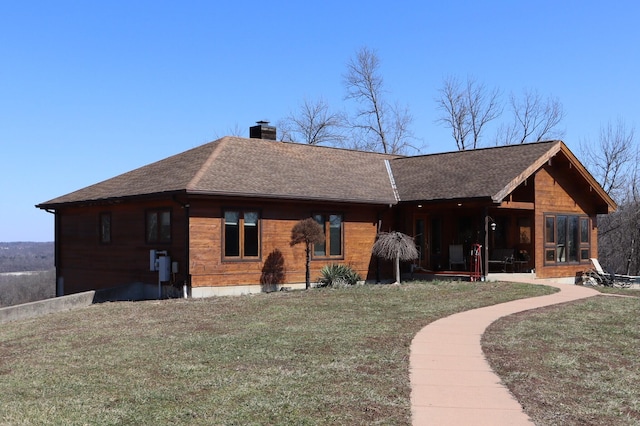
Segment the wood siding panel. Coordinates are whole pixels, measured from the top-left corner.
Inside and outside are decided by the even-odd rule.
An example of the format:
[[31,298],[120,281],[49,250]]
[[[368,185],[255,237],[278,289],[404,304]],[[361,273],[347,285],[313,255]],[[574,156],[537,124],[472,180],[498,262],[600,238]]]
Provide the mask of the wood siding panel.
[[[173,276],[172,281],[177,286],[181,286],[185,279],[185,268],[184,211],[181,206],[171,202],[148,202],[141,204],[117,204],[106,206],[87,206],[79,208],[66,208],[58,212],[60,224],[59,241],[58,276],[63,278],[65,295],[91,289],[101,289],[136,283],[157,284],[158,273],[149,271],[149,249],[167,250],[173,261],[178,262],[178,273]],[[145,242],[146,210],[154,208],[170,208],[172,217],[172,243],[149,244]],[[99,214],[107,211],[111,216],[111,243],[105,245],[99,241]]]
[[571,263],[563,265],[545,265],[544,249],[545,245],[545,228],[544,217],[545,213],[560,213],[584,215],[590,216],[592,225],[591,234],[591,256],[597,256],[597,224],[595,212],[595,206],[591,205],[589,194],[584,194],[584,185],[581,186],[569,167],[554,167],[547,165],[538,171],[535,176],[536,203],[535,212],[535,244],[535,260],[536,276],[540,278],[565,277],[573,276],[589,267],[589,263],[584,261],[577,263]]
[[[364,278],[370,278],[371,250],[377,231],[377,213],[375,208],[370,206],[326,205],[320,204],[284,202],[235,202],[201,201],[191,210],[190,231],[191,282],[193,287],[261,284],[266,261],[279,250],[284,260],[284,284],[305,282],[305,249],[303,245],[290,246],[291,229],[298,221],[315,213],[338,213],[343,215],[343,256],[338,258],[313,259],[311,263],[311,278],[314,282],[318,277],[322,267],[329,263],[338,263],[349,264]],[[260,226],[261,248],[260,258],[255,260],[224,260],[222,250],[222,212],[226,209],[257,209],[261,214]]]

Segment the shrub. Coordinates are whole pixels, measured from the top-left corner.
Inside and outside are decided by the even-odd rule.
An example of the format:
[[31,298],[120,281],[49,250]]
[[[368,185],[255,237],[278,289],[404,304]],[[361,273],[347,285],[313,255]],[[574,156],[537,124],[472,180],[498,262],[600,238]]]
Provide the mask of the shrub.
[[361,280],[361,276],[348,265],[334,263],[326,265],[321,270],[321,276],[318,280],[318,287],[325,287],[329,286],[333,287],[337,287],[353,285]]

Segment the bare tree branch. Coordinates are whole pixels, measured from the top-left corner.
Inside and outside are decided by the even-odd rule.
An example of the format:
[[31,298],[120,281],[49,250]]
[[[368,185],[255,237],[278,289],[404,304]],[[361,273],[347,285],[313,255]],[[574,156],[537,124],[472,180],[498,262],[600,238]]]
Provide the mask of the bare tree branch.
[[509,99],[509,104],[514,117],[514,121],[507,131],[504,141],[507,144],[520,144],[528,142],[538,142],[545,139],[560,138],[564,135],[564,131],[557,128],[565,116],[562,104],[558,99],[550,97],[543,99],[541,95],[535,90],[525,89],[521,98],[517,98],[512,92]]
[[444,124],[451,129],[452,135],[456,143],[458,150],[464,150],[467,148],[466,143],[466,139],[471,130],[467,118],[468,114],[466,101],[464,103],[463,95],[460,89],[460,83],[455,77],[449,77],[443,81],[443,86],[440,90],[440,97],[436,99],[439,109],[443,111],[442,116],[436,121]]
[[500,116],[502,112],[499,101],[500,93],[499,89],[488,89],[484,84],[480,83],[474,78],[468,77],[464,87],[457,78],[451,76],[444,79],[442,88],[440,90],[440,95],[436,100],[437,105],[442,114],[437,121],[450,128],[454,139],[459,150],[474,149],[479,147],[483,131],[486,125]]
[[583,161],[603,187],[618,203],[619,207],[617,211],[611,214],[598,216],[598,255],[604,266],[618,273],[636,275],[640,274],[640,211],[639,176],[638,163],[640,159],[639,150],[635,137],[635,128],[627,126],[624,120],[618,118],[614,125],[610,122],[601,128],[598,141],[594,144],[587,141],[581,142],[581,154]]
[[345,119],[343,114],[335,112],[331,112],[328,103],[322,97],[316,101],[305,99],[300,106],[297,113],[293,113],[277,123],[281,133],[281,140],[288,141],[297,141],[312,145],[317,145],[325,143],[332,143],[339,146],[344,140],[344,135],[342,131],[345,124]]
[[594,145],[588,141],[581,142],[581,151],[584,163],[591,171],[606,192],[612,196],[619,196],[621,190],[631,184],[631,178],[636,174],[632,168],[637,164],[637,149],[634,144],[635,128],[632,127],[628,129],[624,120],[618,118],[615,125],[610,122],[605,126],[601,128],[598,142]]
[[380,62],[376,52],[365,47],[359,50],[354,57],[349,60],[344,80],[346,91],[345,99],[355,101],[361,106],[356,111],[349,124],[354,134],[354,147],[387,153],[400,153],[410,146],[409,141],[414,137],[409,128],[413,120],[407,109],[393,108],[384,100],[384,86],[383,79],[380,73]]
[[473,149],[478,148],[480,138],[482,131],[486,124],[500,116],[502,112],[499,102],[500,92],[497,88],[489,90],[483,83],[479,83],[473,78],[468,78],[467,82],[466,93],[467,107],[469,114],[469,119],[471,123],[471,129],[473,137]]

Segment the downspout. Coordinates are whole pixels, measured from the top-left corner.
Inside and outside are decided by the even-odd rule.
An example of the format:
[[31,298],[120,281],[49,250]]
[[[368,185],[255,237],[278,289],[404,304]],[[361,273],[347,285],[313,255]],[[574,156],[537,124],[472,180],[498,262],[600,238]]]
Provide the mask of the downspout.
[[55,209],[44,209],[46,212],[54,215],[54,259],[55,277],[55,281],[56,297],[64,296],[64,287],[63,278],[59,276],[60,272],[59,264],[60,258],[60,219],[58,214]]
[[183,206],[185,213],[185,278],[183,286],[183,296],[186,300],[188,298],[191,291],[190,259],[190,204],[184,204]]
[[[393,205],[398,203],[400,201],[400,197],[393,173],[389,160],[385,158],[384,162],[385,166],[393,193],[395,200],[394,204],[389,203],[389,210],[393,209]],[[376,282],[380,284],[380,266],[379,259],[380,258],[376,257]],[[382,217],[379,212],[378,217],[378,227],[377,232],[380,233],[382,229]],[[392,220],[397,223],[397,219],[393,215],[392,211]]]

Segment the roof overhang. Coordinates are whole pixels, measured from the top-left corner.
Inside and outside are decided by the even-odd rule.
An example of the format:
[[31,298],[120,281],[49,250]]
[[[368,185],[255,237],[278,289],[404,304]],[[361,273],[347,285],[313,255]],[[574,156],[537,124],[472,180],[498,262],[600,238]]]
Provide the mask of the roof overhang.
[[79,207],[105,205],[115,205],[140,200],[153,200],[180,197],[219,198],[234,198],[255,199],[304,201],[315,202],[343,203],[367,205],[382,205],[386,206],[398,204],[396,200],[373,199],[358,199],[315,197],[290,195],[279,195],[226,192],[219,192],[188,190],[180,190],[178,191],[158,192],[154,193],[105,198],[57,203],[42,203],[35,206],[37,208],[49,211],[70,207]]
[[519,175],[497,193],[491,197],[495,203],[502,204],[508,196],[521,184],[546,164],[551,164],[553,158],[560,154],[566,158],[572,168],[582,177],[589,188],[601,200],[603,205],[606,205],[606,211],[599,210],[597,213],[604,214],[612,212],[617,209],[617,205],[613,199],[609,196],[595,179],[562,141],[558,141],[555,145],[533,163]]

